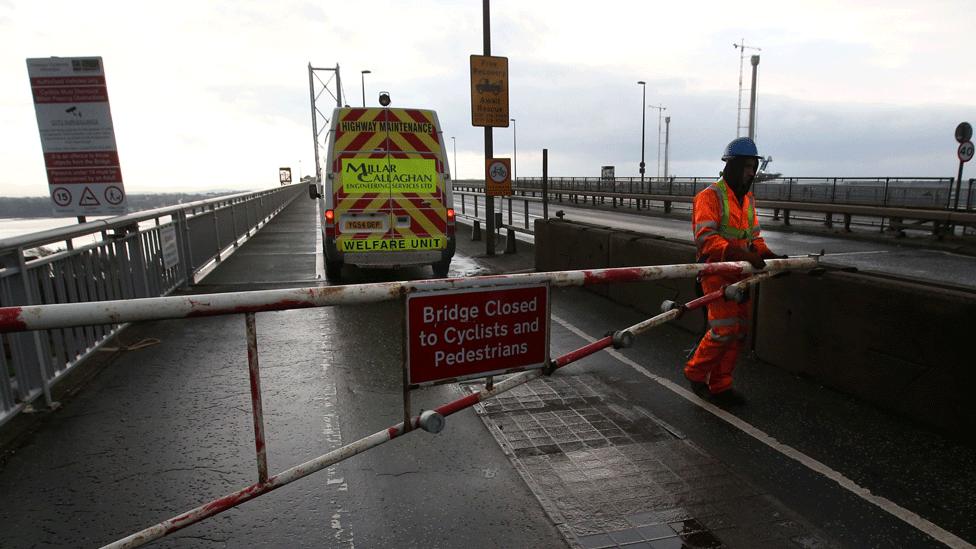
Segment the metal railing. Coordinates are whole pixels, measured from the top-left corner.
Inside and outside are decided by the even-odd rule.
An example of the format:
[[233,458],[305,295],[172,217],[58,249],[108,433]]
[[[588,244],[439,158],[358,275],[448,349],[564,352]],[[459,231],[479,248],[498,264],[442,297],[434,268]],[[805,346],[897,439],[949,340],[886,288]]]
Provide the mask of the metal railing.
[[[194,283],[237,246],[305,190],[305,185],[296,184],[263,191],[239,194],[151,210],[0,240],[0,306],[5,307],[132,299],[167,295],[177,288]],[[123,321],[117,320],[89,326],[53,329],[25,334],[0,334],[0,426],[28,406],[42,394],[48,407],[56,407],[51,395],[51,386],[93,353],[119,330]]]
[[[501,223],[496,223],[496,228],[508,228],[522,233],[534,234],[534,229],[530,218],[529,203],[543,203],[542,198],[523,195],[519,196],[498,197],[499,206],[495,213],[496,216],[501,216]],[[454,204],[457,215],[469,219],[480,219],[479,212],[485,211],[485,197],[484,193],[454,190],[453,194],[455,198]],[[516,211],[520,206],[520,211]],[[507,215],[507,224],[505,221]]]
[[[790,177],[755,182],[752,193],[759,199],[837,204],[936,209],[952,209],[955,192],[955,179],[943,177],[840,177],[828,178]],[[630,177],[607,179],[596,177],[549,177],[548,182],[550,191],[576,191],[624,194],[640,194],[691,197],[715,181],[716,177],[692,177],[646,178],[643,182],[638,178]],[[541,178],[520,178],[513,186],[514,192],[538,192],[541,188]],[[960,190],[959,209],[970,210],[976,207],[972,193],[973,180],[969,180],[969,188]]]
[[[813,212],[823,215],[824,225],[833,226],[833,215],[842,215],[845,230],[849,231],[852,224],[886,228],[886,218],[890,230],[920,229],[922,224],[930,223],[932,233],[940,236],[961,226],[964,236],[975,224],[972,212],[976,211],[976,178],[958,188],[959,204],[956,208],[955,180],[951,178],[891,178],[785,178],[756,182],[753,188],[755,196],[766,209],[760,213],[778,220],[782,210],[784,223],[790,224],[791,210]],[[693,197],[713,182],[715,178],[646,178],[643,182],[638,178],[605,179],[593,177],[559,177],[547,179],[549,201],[607,205],[650,209],[653,202],[661,202],[666,213],[676,207],[690,210]],[[520,178],[513,186],[513,196],[541,197],[541,178]],[[483,182],[478,180],[455,181],[460,193],[479,194],[483,192]],[[524,213],[528,218],[528,203],[523,203]]]

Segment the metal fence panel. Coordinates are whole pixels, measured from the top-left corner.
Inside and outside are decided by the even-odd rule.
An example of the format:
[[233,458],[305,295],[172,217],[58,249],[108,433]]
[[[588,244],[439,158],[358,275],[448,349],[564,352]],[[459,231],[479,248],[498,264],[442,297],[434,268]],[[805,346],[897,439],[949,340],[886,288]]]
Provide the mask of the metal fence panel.
[[[183,283],[193,283],[187,279],[221,253],[304,192],[305,185],[297,184],[264,191],[246,193],[142,212],[0,240],[0,306],[69,303],[128,299],[166,295]],[[32,399],[43,393],[49,399],[48,387],[119,330],[119,324],[62,328],[0,336],[0,424],[7,421]],[[167,269],[164,265],[160,231],[167,227],[175,227],[181,262]],[[44,258],[26,254],[26,250],[46,249]]]

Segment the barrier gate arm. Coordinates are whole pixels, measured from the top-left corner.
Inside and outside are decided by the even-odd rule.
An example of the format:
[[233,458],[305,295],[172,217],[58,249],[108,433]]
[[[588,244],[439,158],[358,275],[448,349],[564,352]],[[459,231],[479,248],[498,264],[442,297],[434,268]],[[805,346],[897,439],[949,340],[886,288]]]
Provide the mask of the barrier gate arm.
[[[747,275],[758,272],[745,261],[575,270],[460,278],[269,290],[73,303],[0,307],[0,333],[155,320],[176,319],[379,302],[394,300],[415,292],[493,287],[512,287],[538,283],[548,283],[553,287],[582,286],[596,284],[683,278],[712,274]],[[766,272],[813,269],[819,264],[816,256],[766,260]]]
[[[618,347],[630,347],[634,337],[676,318],[688,310],[694,310],[720,299],[736,299],[748,287],[778,274],[763,271],[679,306],[666,300],[662,306],[665,311],[651,318],[558,357],[546,368],[515,374],[478,392],[467,395],[411,418],[409,430],[402,422],[267,478],[267,464],[263,452],[263,429],[257,442],[260,481],[241,490],[224,496],[105,546],[102,549],[119,549],[137,547],[153,541],[342,461],[420,428],[435,433],[441,431],[448,416],[535,379],[550,374],[556,370],[611,346]],[[257,438],[260,408],[259,383],[252,376],[252,397],[256,399],[255,428]],[[253,332],[253,313],[248,313],[249,360],[253,349],[255,358],[251,365],[256,369],[256,344],[250,343]],[[256,384],[258,393],[253,392]]]

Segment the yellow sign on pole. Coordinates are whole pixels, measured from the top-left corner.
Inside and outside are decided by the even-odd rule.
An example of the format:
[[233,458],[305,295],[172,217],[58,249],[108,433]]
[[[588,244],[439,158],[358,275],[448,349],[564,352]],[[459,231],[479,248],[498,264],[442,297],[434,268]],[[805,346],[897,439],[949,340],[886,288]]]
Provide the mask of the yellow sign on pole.
[[511,159],[507,158],[491,158],[486,161],[486,167],[485,188],[487,196],[508,196],[512,194],[511,165]]
[[508,58],[504,57],[470,55],[470,61],[472,125],[484,127],[509,127],[508,64]]

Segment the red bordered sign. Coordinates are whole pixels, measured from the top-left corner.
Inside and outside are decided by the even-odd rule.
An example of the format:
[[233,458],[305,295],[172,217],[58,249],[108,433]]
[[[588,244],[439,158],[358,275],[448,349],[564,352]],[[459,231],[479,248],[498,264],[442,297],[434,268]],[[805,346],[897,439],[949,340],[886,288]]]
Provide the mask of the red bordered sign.
[[425,385],[543,367],[549,359],[549,287],[544,284],[516,288],[464,290],[413,294],[407,297],[406,339],[408,386]]

